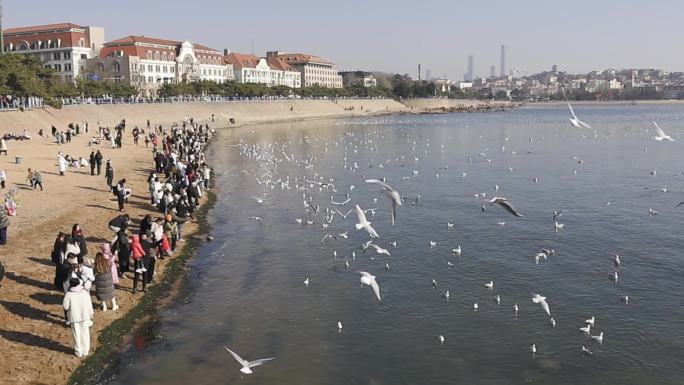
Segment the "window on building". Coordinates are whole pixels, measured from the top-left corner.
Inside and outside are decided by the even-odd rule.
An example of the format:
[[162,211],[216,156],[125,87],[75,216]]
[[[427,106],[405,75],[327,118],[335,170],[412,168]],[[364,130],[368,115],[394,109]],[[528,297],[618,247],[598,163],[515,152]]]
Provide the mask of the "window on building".
[[149,72],[153,72],[153,65],[148,65],[147,67],[147,71]]
[[71,63],[67,63],[65,64],[64,65],[64,70],[68,72],[72,70],[72,65]]
[[68,60],[69,59],[71,58],[71,52],[67,51],[63,52],[63,58]]
[[118,73],[120,72],[120,67],[121,67],[119,63],[118,62],[114,62],[112,66],[113,70],[113,72]]
[[79,46],[81,47],[85,47],[85,40],[84,38],[80,38],[79,41]]
[[175,73],[175,67],[171,66],[173,67],[170,67],[171,71],[171,73]]
[[147,59],[152,59],[153,56],[152,51],[148,51],[147,54]]
[[161,72],[161,67],[158,65],[156,65],[155,68],[156,72]]
[[60,64],[55,64],[54,67],[57,72],[61,72],[62,70],[62,65]]
[[155,60],[159,60],[160,58],[160,52],[158,51],[156,51],[154,55]]
[[87,59],[87,55],[85,54],[81,54],[80,58],[83,60]]
[[150,76],[149,78],[148,76],[148,81],[149,83],[153,83],[154,81],[154,77]]
[[61,60],[61,53],[59,52],[54,52],[53,55],[53,60]]

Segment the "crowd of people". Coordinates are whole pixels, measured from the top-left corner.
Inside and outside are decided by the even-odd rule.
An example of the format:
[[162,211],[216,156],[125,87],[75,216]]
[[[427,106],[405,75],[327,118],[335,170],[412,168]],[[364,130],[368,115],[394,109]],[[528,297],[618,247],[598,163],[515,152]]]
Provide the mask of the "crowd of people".
[[[76,357],[88,356],[90,349],[90,328],[94,314],[91,292],[93,291],[102,311],[117,310],[116,292],[129,289],[134,294],[141,290],[145,292],[148,284],[155,282],[156,261],[172,255],[179,243],[183,241],[183,225],[194,218],[201,197],[210,186],[211,172],[203,151],[215,131],[207,125],[196,124],[191,118],[181,124],[174,124],[166,130],[160,126],[143,134],[136,128],[133,139],[145,135],[146,142],[153,143],[152,156],[154,167],[148,178],[151,208],[156,210],[144,216],[136,227],[133,219],[125,210],[125,204],[132,195],[124,177],[114,184],[113,167],[110,160],[106,161],[105,178],[110,192],[117,197],[118,208],[122,213],[108,221],[107,226],[113,234],[111,239],[97,244],[94,258],[89,251],[89,247],[80,224],[74,224],[69,233],[59,232],[54,242],[51,259],[55,266],[54,289],[64,293],[63,305],[66,323],[72,329]],[[103,157],[99,150],[90,154],[87,164],[91,169],[91,175],[99,175]],[[59,160],[60,174],[64,176],[69,160],[60,153]],[[125,119],[116,128],[118,136],[125,132]],[[2,218],[0,214],[0,245],[3,241]]]

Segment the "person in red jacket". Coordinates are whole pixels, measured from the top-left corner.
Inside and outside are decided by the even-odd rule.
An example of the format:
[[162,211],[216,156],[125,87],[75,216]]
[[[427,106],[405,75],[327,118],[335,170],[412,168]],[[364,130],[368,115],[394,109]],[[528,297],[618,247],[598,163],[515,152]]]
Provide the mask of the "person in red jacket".
[[136,293],[138,280],[141,279],[142,281],[142,291],[145,292],[146,290],[146,269],[143,263],[143,257],[145,256],[145,252],[141,244],[139,235],[135,235],[132,237],[131,248],[131,254],[134,261],[134,272],[133,289],[133,293]]

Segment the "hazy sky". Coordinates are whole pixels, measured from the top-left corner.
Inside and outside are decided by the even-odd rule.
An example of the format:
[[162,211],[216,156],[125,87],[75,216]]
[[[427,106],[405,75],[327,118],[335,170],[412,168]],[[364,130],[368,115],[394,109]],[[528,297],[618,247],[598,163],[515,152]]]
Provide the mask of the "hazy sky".
[[416,76],[418,64],[432,71],[433,76],[447,76],[452,79],[461,79],[467,67],[467,58],[470,53],[475,54],[475,73],[488,76],[490,65],[496,64],[498,74],[500,44],[508,45],[507,67],[521,69],[531,73],[549,69],[553,63],[570,72],[584,72],[609,68],[661,68],[672,71],[684,71],[681,18],[684,13],[684,0],[570,0],[566,1],[538,0],[443,0],[406,1],[402,0],[329,1],[295,0],[291,1],[217,0],[168,1],[148,0],[4,0],[4,28],[69,21],[78,24],[104,27],[107,41],[133,34],[180,40],[190,40],[215,48],[247,53],[253,51],[258,55],[264,55],[266,50],[312,53],[335,61],[341,70],[359,69],[406,73]]

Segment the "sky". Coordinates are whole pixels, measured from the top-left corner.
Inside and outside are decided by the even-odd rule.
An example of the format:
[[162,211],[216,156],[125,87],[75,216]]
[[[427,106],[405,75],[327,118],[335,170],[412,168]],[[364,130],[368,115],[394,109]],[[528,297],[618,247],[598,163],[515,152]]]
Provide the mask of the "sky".
[[415,1],[395,0],[293,1],[159,0],[4,0],[3,28],[63,22],[104,27],[107,41],[130,35],[141,35],[176,40],[188,40],[215,48],[264,56],[266,51],[276,50],[307,53],[325,57],[336,63],[340,70],[365,70],[409,74],[416,78],[418,63],[434,76],[460,80],[467,69],[468,54],[474,54],[475,74],[488,77],[491,65],[495,65],[498,75],[500,45],[507,45],[507,67],[531,73],[547,70],[555,63],[563,71],[580,73],[609,68],[659,68],[671,71],[684,71],[684,51],[681,47],[682,28],[679,23],[684,12],[684,0],[516,0],[429,0]]

